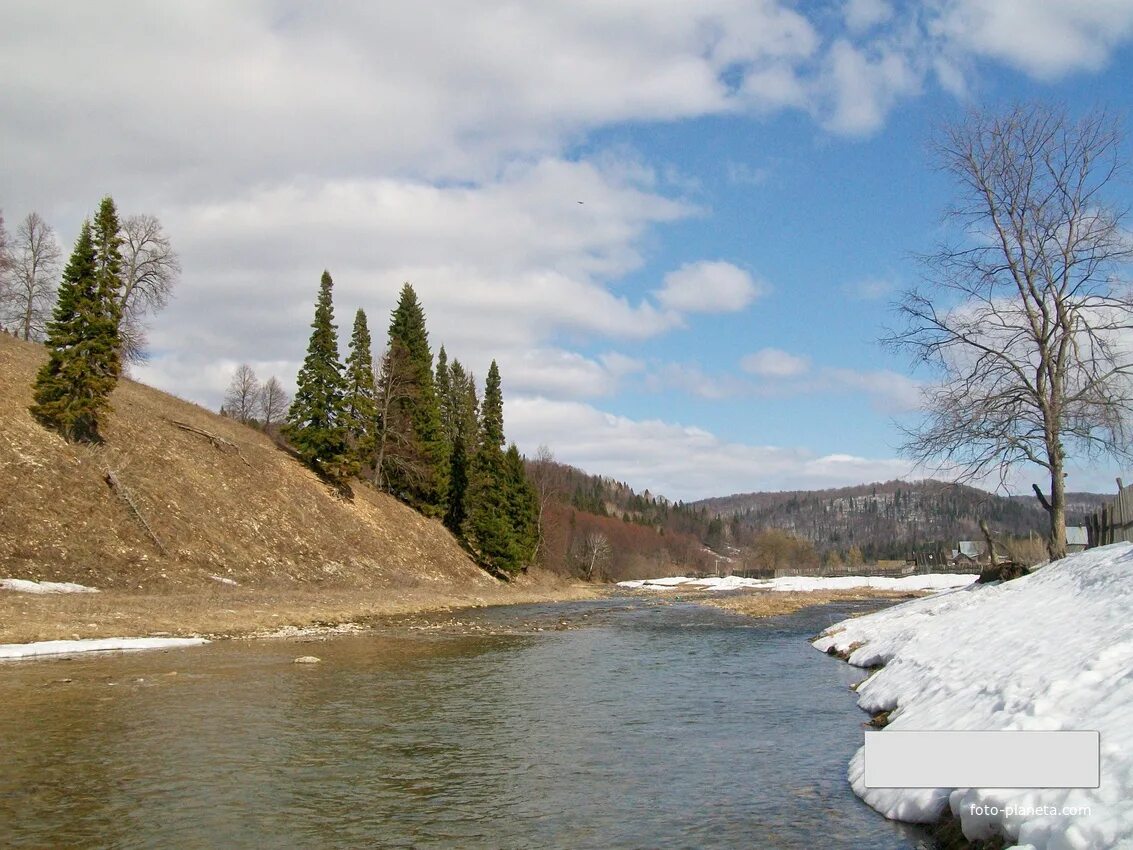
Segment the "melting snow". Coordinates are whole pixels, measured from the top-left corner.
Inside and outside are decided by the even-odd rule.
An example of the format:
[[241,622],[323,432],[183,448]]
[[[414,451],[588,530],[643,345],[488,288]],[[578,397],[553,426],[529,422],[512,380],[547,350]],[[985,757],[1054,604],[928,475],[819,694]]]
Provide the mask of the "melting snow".
[[110,638],[108,639],[62,640],[48,641],[20,644],[0,644],[0,660],[62,655],[99,651],[116,651],[175,648],[204,644],[210,642],[203,638]]
[[901,578],[858,576],[818,577],[795,576],[770,579],[754,579],[735,576],[702,578],[674,577],[619,582],[617,586],[629,589],[656,590],[666,590],[678,587],[713,590],[731,590],[748,588],[770,591],[820,591],[866,588],[899,591],[937,590],[961,587],[973,582],[976,576],[969,574],[941,574],[910,575]]
[[936,821],[947,808],[960,819],[967,838],[981,840],[999,832],[1025,850],[1133,847],[1133,544],[1121,543],[1070,556],[1023,578],[997,585],[976,585],[912,601],[835,625],[813,643],[820,650],[850,651],[849,663],[861,666],[886,665],[857,688],[859,705],[868,712],[890,711],[888,729],[925,730],[1099,730],[1101,737],[1101,786],[1096,789],[880,789],[864,787],[862,750],[851,759],[848,776],[856,794],[887,817],[914,822]]
[[15,579],[0,579],[0,589],[37,594],[80,593],[96,593],[98,589],[74,583],[64,582],[49,582],[45,581],[39,582],[29,580]]

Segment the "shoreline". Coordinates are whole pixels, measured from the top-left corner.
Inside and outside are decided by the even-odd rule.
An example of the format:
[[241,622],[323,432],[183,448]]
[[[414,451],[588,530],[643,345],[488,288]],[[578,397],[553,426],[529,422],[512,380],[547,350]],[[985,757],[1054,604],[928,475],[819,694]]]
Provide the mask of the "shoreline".
[[[92,641],[112,639],[199,638],[210,640],[245,640],[322,638],[392,629],[414,629],[406,621],[416,618],[428,619],[496,606],[582,601],[628,592],[616,585],[570,581],[545,573],[534,573],[512,583],[462,592],[457,589],[431,590],[423,588],[361,588],[346,585],[292,586],[206,586],[195,592],[156,593],[104,590],[94,593],[31,594],[0,592],[0,645],[24,645],[54,641]],[[806,608],[847,601],[891,600],[895,603],[917,597],[924,593],[867,588],[797,592],[741,590],[722,596],[716,591],[674,587],[671,592],[631,593],[660,602],[691,601],[755,618],[785,615]]]
[[592,599],[608,594],[607,586],[586,584],[541,573],[522,577],[511,584],[470,588],[363,588],[351,585],[202,587],[194,591],[163,593],[104,590],[97,593],[44,594],[0,593],[0,644],[24,644],[56,640],[82,640],[133,637],[199,637],[211,640],[285,638],[372,630],[399,616],[436,614],[495,606]]

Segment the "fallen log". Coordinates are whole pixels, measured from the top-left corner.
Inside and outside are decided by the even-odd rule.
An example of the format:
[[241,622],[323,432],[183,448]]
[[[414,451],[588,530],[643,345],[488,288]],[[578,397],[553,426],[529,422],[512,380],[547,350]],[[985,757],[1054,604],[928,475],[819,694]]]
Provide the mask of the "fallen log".
[[129,491],[119,480],[115,472],[108,468],[104,473],[104,478],[110,488],[129,509],[134,517],[160,552],[164,555],[168,552],[141,512]]
[[251,466],[236,444],[216,434],[177,420],[166,419],[171,424],[180,429],[205,438],[217,449],[235,453],[245,465]]

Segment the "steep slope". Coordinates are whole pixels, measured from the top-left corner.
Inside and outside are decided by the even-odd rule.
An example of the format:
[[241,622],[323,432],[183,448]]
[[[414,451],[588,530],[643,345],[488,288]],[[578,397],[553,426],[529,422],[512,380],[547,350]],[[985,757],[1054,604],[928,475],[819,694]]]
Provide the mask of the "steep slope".
[[[443,592],[486,590],[498,584],[470,561],[452,536],[441,526],[367,486],[355,486],[352,500],[339,495],[260,432],[138,383],[123,379],[112,396],[113,411],[104,428],[104,446],[73,446],[35,422],[27,412],[35,372],[45,356],[44,348],[0,334],[0,577],[73,582],[97,587],[161,593],[217,584],[216,575],[247,585],[305,585],[329,583],[369,588],[428,587]],[[152,531],[155,543],[125,500],[104,479],[112,471]],[[181,428],[177,423],[214,435],[216,439]]]

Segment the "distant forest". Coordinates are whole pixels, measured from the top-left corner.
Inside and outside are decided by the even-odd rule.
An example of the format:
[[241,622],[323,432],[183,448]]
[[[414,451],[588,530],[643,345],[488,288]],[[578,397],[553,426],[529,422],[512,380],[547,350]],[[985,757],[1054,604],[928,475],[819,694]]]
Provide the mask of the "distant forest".
[[[772,573],[776,568],[854,565],[885,560],[917,559],[941,563],[961,540],[981,540],[978,524],[984,518],[997,539],[1006,543],[1033,540],[1039,549],[1046,533],[1047,516],[1034,497],[1004,497],[966,486],[934,481],[893,481],[831,490],[741,494],[689,503],[674,502],[646,491],[638,494],[625,483],[587,473],[546,458],[527,461],[528,471],[542,497],[544,518],[544,564],[551,568],[617,580],[676,571]],[[1069,524],[1074,525],[1103,501],[1101,494],[1069,493]]]

